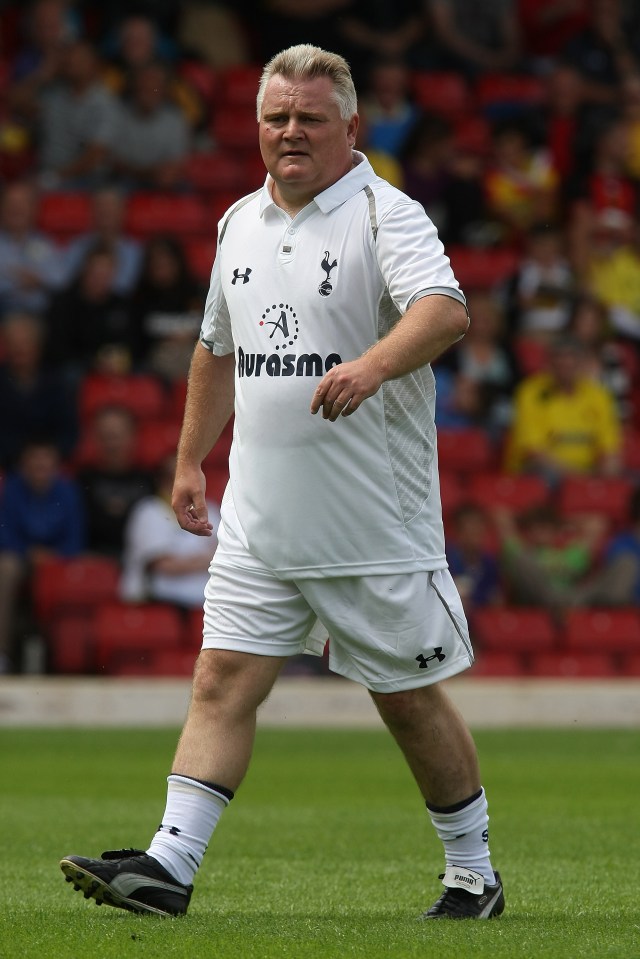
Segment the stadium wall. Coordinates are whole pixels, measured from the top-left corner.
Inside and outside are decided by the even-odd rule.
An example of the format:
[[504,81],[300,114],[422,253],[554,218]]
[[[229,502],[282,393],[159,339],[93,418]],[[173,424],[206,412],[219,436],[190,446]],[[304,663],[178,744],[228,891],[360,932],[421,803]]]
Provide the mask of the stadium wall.
[[[0,680],[0,727],[43,726],[181,726],[188,704],[190,684],[188,680],[43,677],[11,677]],[[563,680],[455,679],[447,683],[450,693],[471,726],[476,728],[529,727],[640,728],[640,680],[628,679],[567,681]],[[283,677],[259,712],[259,723],[265,726],[375,728],[381,723],[373,704],[360,686],[344,680]]]

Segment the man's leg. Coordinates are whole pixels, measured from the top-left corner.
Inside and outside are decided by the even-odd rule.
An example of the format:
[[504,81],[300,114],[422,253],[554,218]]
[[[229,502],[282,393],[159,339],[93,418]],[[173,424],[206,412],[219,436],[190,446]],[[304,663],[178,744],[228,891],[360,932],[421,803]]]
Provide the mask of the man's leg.
[[162,821],[148,850],[124,850],[104,854],[101,860],[72,856],[62,860],[61,867],[68,880],[87,897],[133,911],[174,915],[186,912],[192,889],[192,881],[219,819],[245,774],[250,760],[255,734],[257,708],[269,693],[285,659],[216,649],[204,649],[199,656],[194,673],[191,702],[168,783],[167,802]]
[[255,733],[257,708],[268,695],[285,661],[282,657],[260,656],[227,650],[203,649],[195,666],[191,700],[186,721],[181,735],[172,769],[173,773],[207,781],[219,782],[231,790],[237,789],[247,770],[252,750]]
[[256,655],[226,650],[205,649],[201,653],[195,669],[190,706],[168,782],[167,802],[162,821],[146,853],[161,863],[169,873],[186,886],[191,884],[221,815],[244,777],[250,761],[255,735],[257,709],[269,693],[284,662],[282,658]]
[[448,807],[461,801],[480,790],[480,777],[475,745],[461,715],[439,683],[415,689],[387,694],[372,692],[372,697],[381,716],[403,753],[426,803],[438,807]]
[[390,694],[370,693],[380,714],[402,751],[424,798],[434,827],[444,846],[446,866],[444,877],[445,891],[438,901],[424,914],[424,918],[488,918],[503,912],[504,900],[500,880],[491,865],[488,844],[488,816],[486,799],[481,784],[475,744],[461,715],[439,683]]

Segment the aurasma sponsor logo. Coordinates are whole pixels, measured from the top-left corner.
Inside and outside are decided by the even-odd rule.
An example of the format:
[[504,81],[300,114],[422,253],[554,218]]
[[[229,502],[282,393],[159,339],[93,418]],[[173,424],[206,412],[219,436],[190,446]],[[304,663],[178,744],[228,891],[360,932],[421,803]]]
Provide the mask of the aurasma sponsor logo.
[[295,354],[291,353],[282,354],[276,353],[269,354],[263,353],[246,353],[242,348],[238,346],[237,361],[238,376],[243,377],[267,375],[271,377],[292,376],[310,376],[320,377],[334,367],[342,363],[342,357],[336,353],[331,353],[324,357],[316,353]]

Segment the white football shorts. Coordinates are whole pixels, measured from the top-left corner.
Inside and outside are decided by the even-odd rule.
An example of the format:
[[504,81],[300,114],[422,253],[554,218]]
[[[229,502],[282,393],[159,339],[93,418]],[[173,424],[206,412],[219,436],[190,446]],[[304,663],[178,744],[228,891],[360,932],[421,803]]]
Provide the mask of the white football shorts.
[[233,527],[223,520],[218,533],[218,546],[210,568],[210,577],[205,591],[203,649],[218,648],[270,656],[289,657],[305,652],[321,655],[328,637],[330,670],[355,681],[376,692],[394,692],[431,684],[463,671],[474,663],[466,619],[459,595],[448,568],[429,572],[288,580],[281,579],[246,549]]

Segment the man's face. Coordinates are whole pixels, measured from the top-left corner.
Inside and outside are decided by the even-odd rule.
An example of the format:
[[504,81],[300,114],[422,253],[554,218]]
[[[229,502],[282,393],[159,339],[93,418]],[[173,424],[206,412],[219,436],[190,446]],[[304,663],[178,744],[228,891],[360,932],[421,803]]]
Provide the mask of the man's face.
[[309,80],[289,80],[276,74],[267,85],[263,101],[259,129],[260,148],[265,166],[283,195],[303,199],[308,202],[347,173],[352,164],[352,151],[358,124],[357,114],[349,120],[341,119],[339,107],[333,96],[333,84],[328,77],[319,77]]

